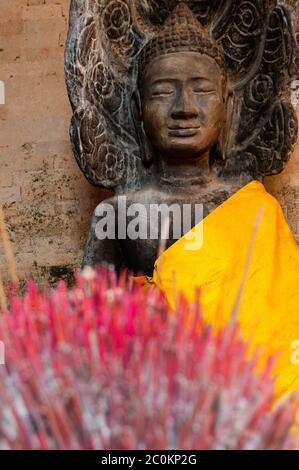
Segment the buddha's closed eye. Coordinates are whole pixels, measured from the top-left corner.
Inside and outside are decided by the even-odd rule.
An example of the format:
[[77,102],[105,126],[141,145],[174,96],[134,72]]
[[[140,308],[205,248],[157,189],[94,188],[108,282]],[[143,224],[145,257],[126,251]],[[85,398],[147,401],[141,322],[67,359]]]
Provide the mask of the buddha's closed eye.
[[154,86],[150,91],[150,96],[153,97],[170,96],[174,94],[175,92],[175,87],[170,84],[161,84]]
[[166,91],[160,91],[154,92],[150,95],[153,97],[161,97],[165,96],[163,97],[172,96],[174,93],[174,91],[170,91],[164,90]]
[[[162,88],[160,89],[152,90],[150,94],[151,98],[162,97],[167,97],[171,96],[175,94],[175,89],[166,88]],[[205,95],[212,94],[217,94],[217,91],[214,89],[195,88],[190,91],[194,93],[195,94]]]
[[218,92],[214,89],[210,89],[198,88],[193,88],[193,93],[200,94],[215,94]]

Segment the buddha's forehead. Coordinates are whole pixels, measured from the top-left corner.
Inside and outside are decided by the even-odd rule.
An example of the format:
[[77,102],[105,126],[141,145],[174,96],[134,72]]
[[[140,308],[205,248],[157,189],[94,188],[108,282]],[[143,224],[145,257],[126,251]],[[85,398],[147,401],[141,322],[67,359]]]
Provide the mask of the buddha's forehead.
[[219,84],[222,78],[222,74],[220,69],[215,60],[207,55],[194,52],[177,52],[160,56],[150,63],[147,69],[144,78],[148,85],[149,84],[158,80],[174,80],[185,81],[189,79],[195,79],[199,78],[207,80],[213,83]]

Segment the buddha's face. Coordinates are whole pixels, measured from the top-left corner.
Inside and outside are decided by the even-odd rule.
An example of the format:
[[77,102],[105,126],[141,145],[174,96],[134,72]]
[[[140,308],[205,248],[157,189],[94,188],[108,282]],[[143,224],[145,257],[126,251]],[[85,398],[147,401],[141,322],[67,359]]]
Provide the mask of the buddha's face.
[[224,124],[225,112],[221,71],[216,62],[208,56],[193,52],[179,52],[157,57],[149,66],[144,76],[141,93],[142,117],[146,134],[153,147],[160,157],[185,159],[199,157],[208,153],[218,139]]

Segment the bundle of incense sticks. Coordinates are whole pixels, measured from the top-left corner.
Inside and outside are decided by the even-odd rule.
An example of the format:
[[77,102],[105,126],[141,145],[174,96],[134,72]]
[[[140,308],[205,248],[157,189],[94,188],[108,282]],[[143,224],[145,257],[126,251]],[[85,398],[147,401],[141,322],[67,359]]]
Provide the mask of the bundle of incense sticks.
[[119,279],[114,272],[101,269],[97,272],[90,270],[78,275],[74,288],[70,291],[62,281],[55,289],[38,289],[31,281],[25,295],[12,298],[8,309],[0,318],[0,338],[5,345],[5,367],[0,367],[0,449],[112,449],[125,450],[148,449],[292,449],[293,443],[290,431],[295,419],[295,408],[290,398],[278,403],[275,399],[271,369],[271,358],[264,371],[256,371],[257,355],[250,360],[247,356],[247,346],[240,337],[237,323],[232,322],[220,331],[215,331],[204,323],[199,302],[189,303],[179,297],[175,311],[170,311],[159,289],[145,290],[123,273]]

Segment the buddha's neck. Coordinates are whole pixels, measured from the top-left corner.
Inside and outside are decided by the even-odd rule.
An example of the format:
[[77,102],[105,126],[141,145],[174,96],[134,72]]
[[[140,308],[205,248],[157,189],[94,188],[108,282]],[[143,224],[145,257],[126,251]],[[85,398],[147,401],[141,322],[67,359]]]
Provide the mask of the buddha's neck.
[[211,167],[210,169],[208,156],[204,156],[203,158],[199,159],[178,160],[172,159],[160,159],[156,164],[155,178],[157,184],[162,190],[171,187],[174,191],[181,189],[186,191],[190,188],[198,187],[202,189],[206,187],[218,177]]

